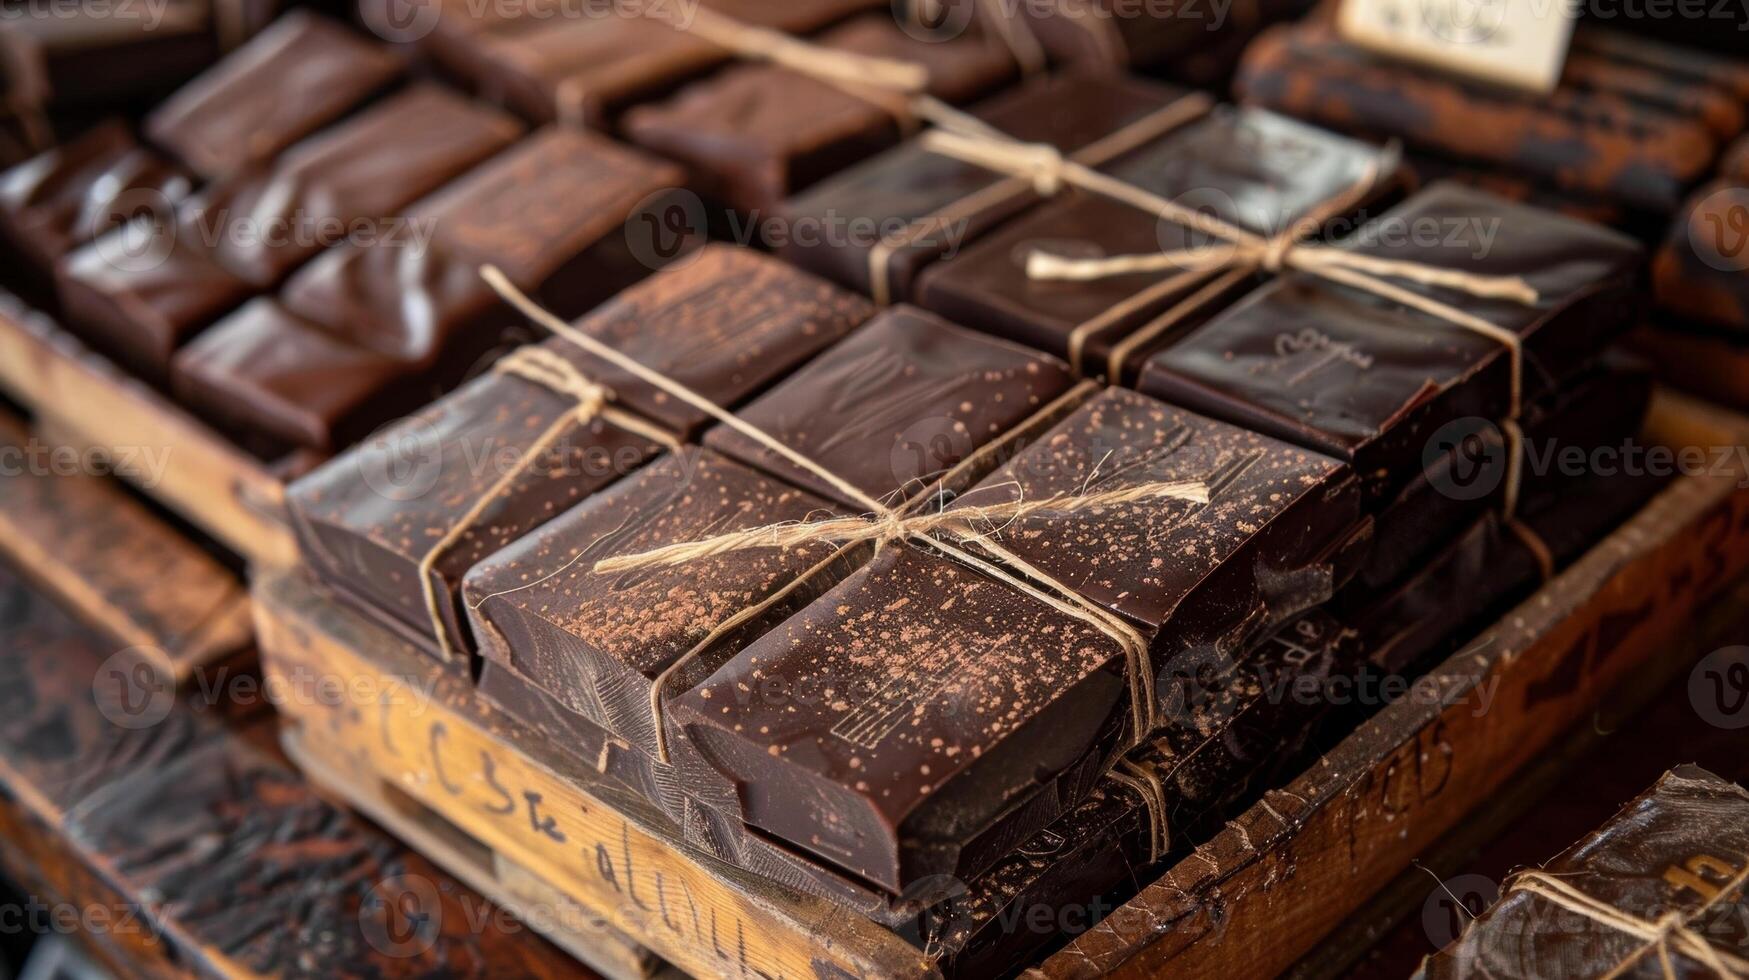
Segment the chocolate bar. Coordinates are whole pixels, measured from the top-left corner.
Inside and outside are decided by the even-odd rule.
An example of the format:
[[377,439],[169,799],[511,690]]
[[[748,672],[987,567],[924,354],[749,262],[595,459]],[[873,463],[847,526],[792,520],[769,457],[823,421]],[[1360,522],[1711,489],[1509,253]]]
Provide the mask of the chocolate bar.
[[1171,10],[1116,0],[1027,0],[1017,6],[1028,28],[1054,60],[1085,70],[1126,66],[1159,68],[1193,84],[1214,85],[1229,73],[1239,50],[1263,25],[1299,14],[1308,4],[1303,0],[1246,0],[1223,10],[1217,6],[1175,5]]
[[[532,6],[527,16],[476,20],[466,4],[442,5],[431,51],[437,58],[487,96],[538,122],[559,120],[606,130],[617,112],[638,101],[656,98],[730,60],[729,51],[655,19],[638,15],[635,4],[567,13],[564,5]],[[812,31],[872,5],[870,0],[793,0],[779,4],[742,0],[711,0],[706,8],[744,23],[790,33]]]
[[[1186,284],[1180,270],[1134,272],[1091,280],[1036,279],[1028,275],[1027,260],[1037,250],[1074,258],[1173,251],[1211,243],[1206,235],[1127,203],[1083,191],[1070,191],[1012,221],[954,257],[934,264],[922,275],[915,290],[918,303],[945,316],[1069,359],[1082,373],[1114,379],[1134,371],[1147,354],[1196,319],[1181,303],[1204,287],[1206,280]],[[1373,148],[1261,110],[1241,109],[1216,113],[1102,168],[1116,178],[1194,210],[1201,210],[1251,233],[1271,237],[1288,231],[1307,214],[1371,177],[1371,190],[1357,207],[1390,194],[1393,176],[1389,158]],[[1201,300],[1199,308],[1215,309],[1258,280],[1244,275]],[[1138,330],[1169,310],[1182,322],[1154,338]]]
[[[1366,589],[1384,589],[1405,577],[1432,552],[1443,546],[1451,531],[1469,526],[1485,512],[1502,510],[1506,503],[1506,438],[1497,426],[1485,425],[1457,433],[1449,444],[1429,442],[1421,468],[1407,484],[1377,510],[1373,543],[1355,582]],[[1607,353],[1599,364],[1591,366],[1556,393],[1529,407],[1522,422],[1526,453],[1520,477],[1521,493],[1530,498],[1551,494],[1580,477],[1560,461],[1578,451],[1589,461],[1597,451],[1624,447],[1639,434],[1651,400],[1652,375],[1643,364]]]
[[1133,656],[1081,603],[1118,612],[1163,656],[1193,645],[1229,649],[1284,616],[1330,596],[1331,572],[1308,567],[1305,554],[1346,533],[1359,517],[1352,478],[1337,462],[1169,408],[1132,393],[1111,390],[1092,400],[952,506],[987,507],[1095,487],[1117,490],[1157,481],[1206,480],[1211,502],[1153,499],[1067,516],[1040,516],[987,532],[1037,577],[1053,576],[1085,598],[1065,603],[982,573],[923,544],[893,545],[777,629],[754,641],[706,681],[672,700],[675,752],[735,781],[745,822],[897,893],[930,874],[971,874],[1057,815],[1073,799],[1038,800],[1039,791],[1068,769],[1107,757],[1132,716],[1148,717]]
[[401,77],[404,67],[399,58],[337,24],[301,10],[288,14],[153,110],[143,122],[145,135],[201,177],[215,181],[273,157],[292,144],[337,119]]
[[[1743,894],[1749,872],[1749,792],[1693,765],[1670,771],[1599,829],[1537,869],[1522,872],[1504,882],[1501,900],[1468,924],[1453,943],[1426,960],[1415,976],[1428,980],[1515,975],[1710,977],[1749,970],[1749,902]],[[1647,935],[1669,937],[1661,943]]]
[[[320,448],[344,445],[350,437],[455,386],[491,359],[518,320],[479,276],[480,266],[493,264],[567,316],[579,314],[650,271],[661,257],[635,252],[621,228],[667,208],[678,171],[601,138],[575,131],[550,130],[530,138],[416,203],[387,235],[329,250],[291,277],[280,292],[274,317],[287,333],[276,338],[261,331],[263,312],[222,322],[183,354],[176,367],[177,390],[192,400],[223,408],[248,425],[294,444]],[[352,387],[306,396],[297,380],[333,367],[345,368]]]
[[[1513,357],[1502,341],[1420,310],[1306,273],[1278,277],[1152,358],[1143,369],[1140,387],[1159,397],[1350,461],[1367,485],[1368,500],[1378,501],[1413,473],[1426,440],[1448,422],[1470,416],[1500,420],[1512,412]],[[1336,246],[1362,254],[1481,275],[1516,276],[1535,291],[1535,303],[1470,296],[1451,289],[1400,281],[1397,287],[1442,301],[1518,335],[1523,349],[1522,400],[1525,405],[1554,389],[1635,320],[1634,286],[1640,248],[1622,235],[1450,184],[1437,184],[1415,196]]]
[[[687,165],[693,187],[712,200],[747,213],[764,214],[777,208],[786,196],[897,142],[910,109],[874,91],[862,94],[778,66],[736,65],[685,88],[667,102],[633,108],[624,117],[623,129],[631,141]],[[810,41],[824,49],[909,62],[928,69],[929,93],[948,102],[964,102],[1012,79],[1016,67],[1008,51],[994,38],[975,33],[940,42],[913,39],[888,16],[870,14],[825,32]]]
[[[437,645],[416,570],[460,517],[541,434],[578,407],[576,400],[520,378],[492,372],[295,484],[289,501],[306,560],[321,578],[411,634],[426,648]],[[757,393],[790,368],[851,331],[870,312],[865,302],[748,249],[714,246],[628,290],[576,326],[718,403],[731,406]],[[466,639],[467,633],[452,599],[469,567],[653,457],[660,447],[598,419],[561,438],[534,471],[505,490],[467,533],[433,563],[433,579],[450,637]],[[704,416],[557,339],[541,345],[617,395],[617,404],[671,429],[677,439],[696,433]],[[410,476],[420,492],[410,492],[390,476],[410,451],[430,466]],[[566,133],[564,146],[585,136]]]
[[[1749,70],[1740,59],[1714,56],[1690,47],[1679,46],[1648,39],[1640,23],[1632,32],[1598,26],[1594,22],[1577,25],[1571,41],[1571,51],[1577,54],[1600,57],[1618,65],[1641,67],[1656,72],[1667,80],[1678,80],[1710,86],[1728,94],[1740,103],[1749,104]],[[1728,36],[1730,31],[1718,30],[1720,36]]]
[[1749,244],[1749,183],[1714,182],[1704,186],[1695,193],[1655,254],[1652,265],[1652,290],[1660,311],[1693,321],[1698,325],[1735,334],[1749,333]]
[[720,425],[705,433],[704,445],[861,514],[868,498],[890,505],[909,499],[976,450],[1010,430],[1068,391],[1072,382],[1065,365],[1053,358],[968,331],[914,308],[900,306],[883,311],[859,331],[738,412],[739,417],[838,476],[865,498],[857,499],[736,430]]
[[186,171],[135,139],[126,123],[110,119],[72,140],[0,175],[0,235],[28,264],[34,276],[49,277],[57,260],[73,249],[104,233],[132,215],[126,212],[140,205],[174,206],[191,192],[193,183]]
[[1617,201],[1630,207],[1663,214],[1673,211],[1690,186],[1705,175],[1718,151],[1717,138],[1704,121],[1634,104],[1618,96],[1562,88],[1549,95],[1529,96],[1471,84],[1384,60],[1341,42],[1325,24],[1267,30],[1250,48],[1234,85],[1245,101],[1363,136],[1400,138],[1412,149],[1486,164],[1536,178],[1559,190]]
[[393,96],[341,124],[297,144],[269,165],[240,172],[179,205],[154,251],[130,254],[127,240],[158,219],[149,215],[74,253],[58,269],[58,287],[70,322],[93,342],[151,380],[165,378],[174,349],[248,298],[277,285],[286,275],[362,224],[373,237],[392,238],[397,211],[509,144],[521,129],[512,119],[432,86],[418,86]]
[[221,52],[219,4],[198,0],[170,0],[164,4],[60,5],[17,4],[7,7],[3,27],[11,60],[40,85],[42,104],[57,109],[116,111],[139,105],[185,81],[210,64]]
[[[784,203],[779,213],[790,234],[776,249],[787,260],[867,294],[901,302],[910,297],[914,280],[926,264],[956,253],[1004,220],[1039,201],[1030,184],[929,150],[915,139],[832,176]],[[1018,141],[1049,144],[1082,163],[1097,166],[1192,119],[1202,101],[1176,90],[1130,78],[1061,73],[1032,79],[971,109],[970,114]]]

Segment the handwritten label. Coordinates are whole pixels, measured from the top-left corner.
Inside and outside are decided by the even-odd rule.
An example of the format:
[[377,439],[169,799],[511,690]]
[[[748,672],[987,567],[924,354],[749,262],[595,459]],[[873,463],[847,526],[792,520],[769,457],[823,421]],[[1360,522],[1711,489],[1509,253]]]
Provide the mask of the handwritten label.
[[1425,64],[1476,79],[1540,93],[1553,91],[1560,77],[1572,28],[1572,6],[1559,0],[1344,0],[1338,16],[1338,29],[1347,40],[1378,53]]

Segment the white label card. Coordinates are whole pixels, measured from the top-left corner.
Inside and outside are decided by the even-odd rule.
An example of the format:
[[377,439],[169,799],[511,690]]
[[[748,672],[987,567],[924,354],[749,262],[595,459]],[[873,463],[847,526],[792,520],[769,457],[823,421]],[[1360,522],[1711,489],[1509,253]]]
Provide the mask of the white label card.
[[1351,42],[1381,54],[1424,63],[1458,74],[1534,92],[1548,93],[1557,87],[1573,25],[1573,5],[1567,0],[1343,0],[1338,17],[1339,31]]

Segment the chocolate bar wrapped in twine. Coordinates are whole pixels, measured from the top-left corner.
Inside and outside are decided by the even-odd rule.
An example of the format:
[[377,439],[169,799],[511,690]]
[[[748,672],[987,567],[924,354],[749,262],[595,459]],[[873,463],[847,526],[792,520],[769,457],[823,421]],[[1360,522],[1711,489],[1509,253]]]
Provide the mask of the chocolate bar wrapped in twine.
[[612,406],[613,392],[587,378],[571,363],[552,350],[536,346],[524,346],[503,357],[493,366],[493,372],[531,382],[577,402],[574,408],[555,419],[422,557],[418,566],[422,595],[433,632],[445,657],[460,655],[443,614],[443,601],[433,574],[437,562],[468,533],[488,509],[571,428],[582,428],[599,419],[674,451],[681,447],[677,436],[638,416]]
[[[827,468],[677,382],[563,322],[521,293],[495,266],[480,270],[486,282],[521,313],[562,339],[703,412],[825,482],[867,511],[867,516],[769,527],[609,561],[618,569],[678,564],[715,554],[751,548],[790,547],[809,542],[838,543],[838,550],[766,598],[711,628],[706,637],[669,665],[653,682],[649,701],[660,760],[669,762],[662,696],[676,674],[726,635],[771,608],[855,548],[871,542],[877,549],[900,540],[932,549],[1088,625],[1113,641],[1125,655],[1132,700],[1131,730],[1137,743],[1154,728],[1155,709],[1147,641],[1135,627],[1001,546],[983,524],[1040,512],[1041,507],[1064,514],[1150,499],[1207,500],[1207,487],[1198,482],[1157,482],[1108,493],[1059,497],[951,512],[919,513],[928,495],[896,508],[872,497]],[[972,544],[993,557],[992,561],[966,550]]]
[[1523,388],[1523,342],[1515,332],[1457,308],[1387,281],[1395,279],[1533,307],[1540,296],[1522,277],[1481,275],[1409,261],[1384,259],[1304,241],[1331,219],[1358,205],[1371,194],[1385,168],[1377,161],[1347,189],[1306,212],[1275,237],[1262,236],[1066,158],[1052,146],[1015,141],[985,127],[975,132],[951,119],[921,138],[932,151],[1028,179],[1042,196],[1054,195],[1067,185],[1125,204],[1214,239],[1214,244],[1148,254],[1079,260],[1040,250],[1028,255],[1027,274],[1034,279],[1086,281],[1141,272],[1178,272],[1156,288],[1077,328],[1070,336],[1070,363],[1079,370],[1085,340],[1138,302],[1156,295],[1195,289],[1188,297],[1113,348],[1109,369],[1114,375],[1132,352],[1161,335],[1207,302],[1254,273],[1303,272],[1386,299],[1496,342],[1506,349],[1510,363],[1509,408],[1500,425],[1510,444],[1504,510],[1508,519],[1515,512],[1522,471],[1523,437],[1520,422]]
[[1673,953],[1694,960],[1722,978],[1749,978],[1749,960],[1717,948],[1689,926],[1690,922],[1730,895],[1738,895],[1749,880],[1749,861],[1746,866],[1705,899],[1704,903],[1692,910],[1671,912],[1655,920],[1647,920],[1592,897],[1557,876],[1538,871],[1522,872],[1509,881],[1506,894],[1523,893],[1535,896],[1617,932],[1623,933],[1641,942],[1640,946],[1599,976],[1607,980],[1624,975],[1655,953],[1665,980],[1677,980],[1680,975],[1672,958]]

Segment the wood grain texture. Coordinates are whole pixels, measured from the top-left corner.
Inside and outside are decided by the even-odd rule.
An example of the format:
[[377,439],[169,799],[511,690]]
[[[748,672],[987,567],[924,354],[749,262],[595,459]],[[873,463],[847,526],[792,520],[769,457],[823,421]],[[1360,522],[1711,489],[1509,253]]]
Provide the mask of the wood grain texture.
[[67,605],[80,619],[129,648],[171,688],[183,684],[197,670],[247,650],[252,638],[248,594],[239,577],[107,477],[93,473],[70,473],[53,464],[54,439],[33,440],[15,421],[0,415],[0,453],[12,454],[22,465],[6,467],[0,475],[0,553]]
[[[1644,510],[1468,647],[1431,672],[1438,699],[1406,699],[1386,708],[1284,789],[1276,790],[1128,903],[1028,974],[1033,978],[1275,975],[1290,965],[1483,800],[1494,794],[1605,695],[1655,656],[1670,656],[1698,607],[1749,567],[1749,480],[1733,455],[1727,467],[1681,477]],[[1665,392],[1655,403],[1648,442],[1669,446],[1736,447],[1749,443],[1749,422]]]
[[832,903],[794,892],[694,851],[650,804],[557,755],[550,745],[474,697],[471,682],[319,592],[296,571],[279,571],[256,577],[256,619],[265,668],[286,695],[280,709],[298,728],[298,742],[330,767],[368,781],[365,793],[386,782],[439,815],[500,856],[539,873],[573,900],[681,969],[698,976],[816,978],[929,976],[935,972],[922,953],[895,935]]
[[148,453],[166,460],[160,476],[136,481],[145,492],[240,554],[256,562],[283,565],[295,560],[296,548],[283,515],[283,484],[271,465],[255,459],[178,406],[83,346],[47,317],[0,290],[0,390],[35,414],[55,416],[55,430],[77,449],[102,449],[115,459],[124,474],[151,471],[141,464]]
[[220,721],[220,715],[156,689],[131,706],[123,698],[141,693],[111,686],[113,643],[78,625],[9,570],[0,569],[0,624],[9,639],[0,666],[0,851],[13,874],[40,891],[39,900],[73,915],[127,973],[147,976],[470,977],[553,977],[579,975],[578,965],[426,861],[320,797],[283,761]]

